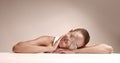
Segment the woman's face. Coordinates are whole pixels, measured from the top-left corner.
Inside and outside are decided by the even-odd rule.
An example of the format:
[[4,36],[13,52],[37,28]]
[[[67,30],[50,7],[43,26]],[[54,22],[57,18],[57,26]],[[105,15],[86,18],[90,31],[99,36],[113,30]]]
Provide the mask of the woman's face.
[[68,32],[68,33],[64,35],[60,42],[59,46],[60,48],[71,49],[76,49],[84,45],[84,38],[82,34],[83,33],[75,32]]

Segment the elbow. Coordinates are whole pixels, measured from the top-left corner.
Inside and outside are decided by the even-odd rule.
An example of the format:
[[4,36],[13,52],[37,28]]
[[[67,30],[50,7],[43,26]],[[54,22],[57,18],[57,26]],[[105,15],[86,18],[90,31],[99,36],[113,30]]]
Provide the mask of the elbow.
[[18,53],[18,45],[14,45],[12,49],[12,50],[14,53]]
[[107,48],[106,46],[106,52],[110,54],[111,52],[112,54],[113,50],[112,46],[108,46]]
[[22,43],[23,42],[21,42],[17,43],[17,44],[13,46],[12,51],[16,53],[19,53],[23,51],[21,51]]
[[101,44],[101,51],[104,51],[101,53],[110,54],[114,51],[113,50],[112,46],[104,44]]

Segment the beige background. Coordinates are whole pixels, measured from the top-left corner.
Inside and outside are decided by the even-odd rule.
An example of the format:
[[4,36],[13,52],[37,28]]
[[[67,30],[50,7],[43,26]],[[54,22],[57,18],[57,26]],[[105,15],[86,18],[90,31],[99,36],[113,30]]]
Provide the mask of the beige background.
[[66,33],[69,30],[73,28],[77,28],[80,27],[88,29],[89,32],[91,36],[91,40],[90,40],[89,44],[93,44],[106,43],[113,46],[114,50],[114,52],[120,52],[120,20],[120,3],[119,5],[120,1],[118,0],[47,0],[38,0],[0,0],[0,52],[11,52],[11,49],[13,45],[20,41],[30,40],[38,37],[42,35],[48,35],[59,36]]

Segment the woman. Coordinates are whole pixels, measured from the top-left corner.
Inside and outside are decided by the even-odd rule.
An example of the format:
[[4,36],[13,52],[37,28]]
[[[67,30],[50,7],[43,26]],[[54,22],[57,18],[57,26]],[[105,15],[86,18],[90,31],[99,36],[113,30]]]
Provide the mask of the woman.
[[20,53],[39,53],[43,52],[43,53],[47,52],[52,53],[112,53],[113,49],[111,46],[105,44],[93,45],[89,45],[88,47],[87,43],[88,43],[90,38],[89,34],[87,30],[82,28],[76,28],[78,29],[71,30],[67,33],[64,35],[63,35],[59,38],[51,36],[41,36],[38,38],[32,40],[20,42],[16,44],[13,48],[13,52]]

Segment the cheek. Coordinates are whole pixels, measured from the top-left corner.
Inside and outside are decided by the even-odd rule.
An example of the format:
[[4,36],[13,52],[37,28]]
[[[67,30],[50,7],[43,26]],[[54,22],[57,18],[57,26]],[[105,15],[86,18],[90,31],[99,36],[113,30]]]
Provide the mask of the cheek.
[[77,42],[77,45],[80,47],[84,45],[84,41],[82,40],[81,40]]

